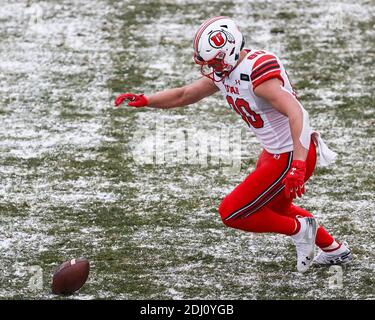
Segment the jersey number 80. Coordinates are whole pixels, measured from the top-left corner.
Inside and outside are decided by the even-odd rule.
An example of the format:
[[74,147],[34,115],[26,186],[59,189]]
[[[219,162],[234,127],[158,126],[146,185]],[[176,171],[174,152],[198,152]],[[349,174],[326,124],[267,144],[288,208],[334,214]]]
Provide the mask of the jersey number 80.
[[249,103],[245,100],[241,98],[237,98],[234,103],[234,99],[230,96],[226,96],[226,99],[228,103],[243,119],[248,125],[253,127],[257,129],[261,128],[264,126],[264,122],[260,115],[252,110],[249,105]]

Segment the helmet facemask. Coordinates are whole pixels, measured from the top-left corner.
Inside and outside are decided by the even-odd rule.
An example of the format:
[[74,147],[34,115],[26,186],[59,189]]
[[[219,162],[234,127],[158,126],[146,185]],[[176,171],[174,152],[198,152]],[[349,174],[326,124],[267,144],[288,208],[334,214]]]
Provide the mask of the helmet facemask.
[[200,65],[200,70],[202,75],[216,82],[220,82],[232,71],[233,67],[225,62],[225,53],[219,52],[212,60],[206,61],[196,53],[194,55],[194,60],[196,64]]

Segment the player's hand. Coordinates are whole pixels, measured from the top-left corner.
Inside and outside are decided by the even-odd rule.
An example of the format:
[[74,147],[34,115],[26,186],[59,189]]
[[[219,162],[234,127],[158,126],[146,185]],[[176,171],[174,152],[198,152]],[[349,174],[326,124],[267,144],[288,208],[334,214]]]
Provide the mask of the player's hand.
[[148,101],[146,97],[142,94],[125,93],[118,96],[117,96],[114,103],[116,107],[120,106],[125,100],[129,100],[128,105],[128,106],[137,107],[144,107],[148,105]]
[[290,169],[285,177],[282,182],[285,186],[285,194],[287,198],[292,198],[293,200],[296,196],[301,197],[305,192],[304,184],[304,180],[306,172],[306,165],[305,161],[297,160],[293,160]]

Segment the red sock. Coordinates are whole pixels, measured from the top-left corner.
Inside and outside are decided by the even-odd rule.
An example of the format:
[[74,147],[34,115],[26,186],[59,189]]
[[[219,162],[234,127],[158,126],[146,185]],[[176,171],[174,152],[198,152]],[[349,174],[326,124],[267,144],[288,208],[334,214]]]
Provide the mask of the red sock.
[[316,240],[316,244],[320,249],[328,247],[335,241],[334,239],[323,227],[319,226],[317,233]]

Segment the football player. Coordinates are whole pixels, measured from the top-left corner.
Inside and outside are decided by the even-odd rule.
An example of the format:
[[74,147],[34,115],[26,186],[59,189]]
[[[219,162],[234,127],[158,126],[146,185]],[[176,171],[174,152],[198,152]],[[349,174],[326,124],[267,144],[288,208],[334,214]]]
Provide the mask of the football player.
[[[319,264],[326,265],[351,262],[352,253],[345,243],[338,242],[318,223],[311,213],[293,204],[293,199],[304,195],[306,182],[313,173],[317,159],[316,148],[319,149],[321,165],[327,165],[334,160],[335,154],[325,144],[318,133],[310,128],[308,114],[297,98],[282,62],[275,54],[262,50],[246,49],[244,37],[232,19],[219,15],[203,22],[196,33],[194,40],[194,59],[204,77],[188,85],[148,95],[131,93],[125,93],[118,96],[115,101],[116,107],[128,100],[127,105],[133,107],[174,108],[192,104],[219,91],[230,106],[241,118],[258,139],[263,149],[257,162],[255,170],[251,173],[222,200],[218,210],[224,225],[250,232],[263,232],[284,234],[291,237],[295,244],[297,253],[297,271],[306,272],[313,261]],[[322,250],[314,260],[314,248],[315,244]]]

